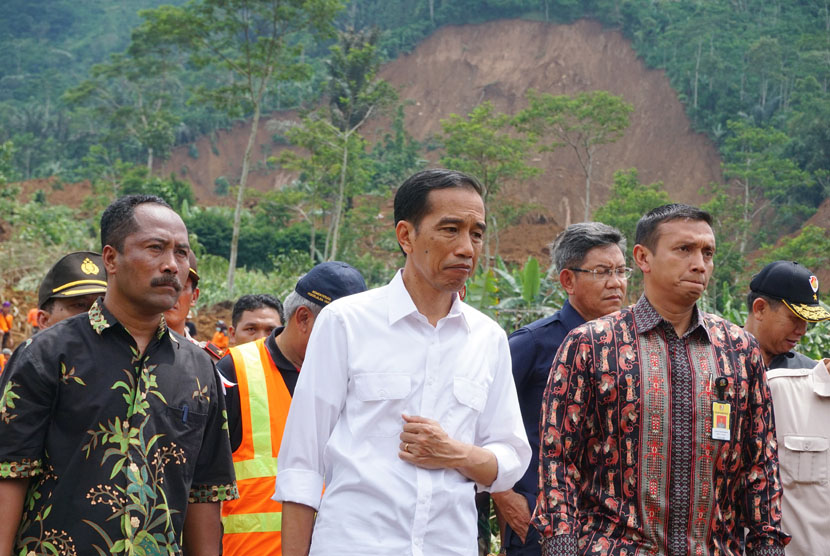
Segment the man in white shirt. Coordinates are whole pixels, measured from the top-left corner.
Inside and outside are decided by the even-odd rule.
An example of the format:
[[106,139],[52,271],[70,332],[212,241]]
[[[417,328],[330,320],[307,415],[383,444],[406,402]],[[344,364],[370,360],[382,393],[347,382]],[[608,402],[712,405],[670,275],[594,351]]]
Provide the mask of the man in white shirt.
[[830,313],[819,302],[819,280],[809,269],[794,261],[779,260],[768,264],[752,279],[747,300],[749,312],[744,328],[757,338],[765,362],[768,366],[767,376],[775,414],[776,438],[780,463],[780,475],[783,491],[781,520],[783,529],[793,537],[785,550],[786,556],[830,556],[830,460],[830,445],[826,428],[830,420],[830,359],[815,361],[794,349],[806,332],[808,324],[830,320]]
[[275,498],[283,503],[283,555],[451,555],[477,555],[474,490],[501,491],[511,487],[525,471],[530,455],[513,382],[507,337],[495,322],[462,302],[458,293],[474,270],[482,246],[486,224],[480,184],[471,176],[447,170],[427,170],[411,176],[398,190],[395,200],[396,237],[407,258],[403,269],[385,286],[332,302],[317,316],[281,443]]

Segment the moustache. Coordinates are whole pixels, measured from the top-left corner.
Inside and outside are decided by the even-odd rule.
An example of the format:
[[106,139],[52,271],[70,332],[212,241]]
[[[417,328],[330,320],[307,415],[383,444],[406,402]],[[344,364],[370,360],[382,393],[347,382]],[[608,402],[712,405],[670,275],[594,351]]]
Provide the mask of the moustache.
[[177,277],[173,275],[164,275],[164,276],[155,278],[151,280],[150,286],[153,287],[166,286],[170,286],[174,288],[177,292],[181,292],[183,287],[181,283]]

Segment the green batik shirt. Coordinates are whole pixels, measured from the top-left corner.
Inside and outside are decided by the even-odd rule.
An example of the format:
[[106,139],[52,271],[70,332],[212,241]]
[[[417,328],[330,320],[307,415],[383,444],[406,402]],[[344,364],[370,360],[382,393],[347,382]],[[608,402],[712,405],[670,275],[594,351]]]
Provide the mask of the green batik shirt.
[[105,308],[100,298],[87,314],[77,315],[39,333],[16,350],[0,379],[0,478],[30,478],[14,554],[60,554],[85,556],[98,554],[181,555],[183,522],[188,503],[219,502],[237,497],[221,386],[209,356],[192,343],[170,332],[162,319],[157,332],[141,356],[131,335]]

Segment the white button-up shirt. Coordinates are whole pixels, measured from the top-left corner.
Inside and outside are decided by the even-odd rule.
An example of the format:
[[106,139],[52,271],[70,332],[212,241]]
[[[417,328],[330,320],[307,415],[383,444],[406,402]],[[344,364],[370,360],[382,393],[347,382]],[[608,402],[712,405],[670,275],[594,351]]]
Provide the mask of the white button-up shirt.
[[782,511],[782,529],[793,537],[785,549],[787,556],[830,556],[830,442],[827,429],[830,422],[830,376],[823,362],[818,362],[811,368],[777,368],[769,370],[767,374],[773,403],[780,465],[780,475],[783,486]]
[[524,430],[512,376],[507,336],[495,322],[456,298],[448,314],[433,327],[417,310],[398,272],[389,285],[332,302],[316,319],[287,420],[279,455],[275,499],[308,505],[319,511],[313,530],[311,555],[477,555],[474,483],[454,469],[426,470],[400,460],[398,454],[404,414],[421,416],[437,420],[450,437],[491,450],[498,461],[498,475],[492,486],[477,485],[479,490],[502,491],[512,487],[526,470],[531,454]]

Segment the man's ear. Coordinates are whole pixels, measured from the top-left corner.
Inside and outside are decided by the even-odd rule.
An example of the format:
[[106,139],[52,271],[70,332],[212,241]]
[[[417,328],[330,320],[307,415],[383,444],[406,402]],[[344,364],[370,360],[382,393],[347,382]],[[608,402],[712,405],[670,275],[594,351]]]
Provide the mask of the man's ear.
[[761,321],[770,309],[770,305],[764,298],[758,297],[752,302],[751,312],[753,316],[756,320]]
[[51,319],[51,314],[41,309],[38,309],[37,316],[36,321],[37,319],[37,327],[41,330],[48,328],[50,319]]
[[559,280],[562,287],[569,295],[573,295],[575,291],[575,287],[576,277],[575,272],[567,269],[563,269],[559,275]]
[[115,260],[118,253],[114,247],[110,245],[105,245],[102,251],[102,257],[107,275],[115,274],[117,266]]
[[301,305],[296,310],[292,318],[294,318],[299,331],[306,335],[310,334],[311,329],[313,325],[313,313],[306,307]]
[[228,334],[229,342],[234,343],[235,343],[235,327],[232,325],[228,327]]
[[645,275],[650,272],[652,253],[648,248],[640,244],[636,244],[633,249],[633,258],[635,263],[642,271]]
[[196,288],[193,288],[191,296],[190,307],[195,307],[197,303],[200,293],[200,291],[198,287],[194,287]]
[[405,220],[402,220],[397,223],[395,230],[397,240],[404,252],[408,255],[412,253],[414,248],[412,243],[416,234],[415,227],[409,222]]

